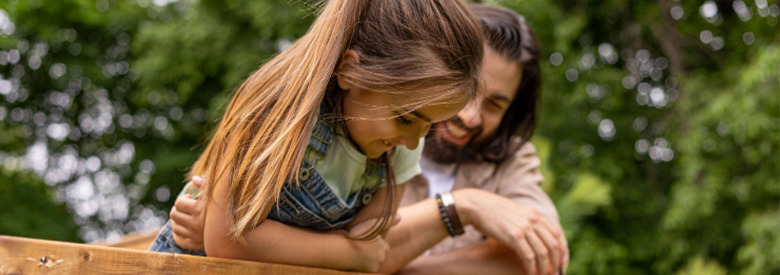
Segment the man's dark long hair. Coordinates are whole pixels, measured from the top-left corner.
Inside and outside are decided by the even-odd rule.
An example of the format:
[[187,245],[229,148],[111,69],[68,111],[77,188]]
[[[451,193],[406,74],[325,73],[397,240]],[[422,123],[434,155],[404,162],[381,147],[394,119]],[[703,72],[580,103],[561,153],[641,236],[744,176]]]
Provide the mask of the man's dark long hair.
[[[502,161],[513,153],[532,137],[537,123],[537,105],[540,96],[541,74],[539,59],[542,50],[533,31],[528,27],[523,17],[508,9],[499,7],[476,4],[470,4],[472,10],[479,20],[485,31],[488,46],[501,57],[518,62],[522,65],[522,79],[515,96],[503,117],[495,133],[480,143],[476,149],[472,160],[497,163]],[[511,140],[514,135],[521,137],[522,144],[512,144]]]

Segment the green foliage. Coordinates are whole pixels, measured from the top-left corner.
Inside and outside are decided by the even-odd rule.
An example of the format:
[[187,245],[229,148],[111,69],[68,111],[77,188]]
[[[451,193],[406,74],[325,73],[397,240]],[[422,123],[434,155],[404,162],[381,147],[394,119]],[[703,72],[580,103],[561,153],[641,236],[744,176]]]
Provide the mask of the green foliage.
[[[156,149],[148,151],[148,157],[164,175],[157,174],[149,183],[149,190],[170,189],[170,194],[177,194],[183,186],[183,177],[209,136],[209,130],[216,125],[235,88],[252,72],[284,46],[303,34],[313,19],[311,7],[299,2],[291,3],[285,0],[267,1],[200,1],[183,5],[174,12],[170,20],[148,21],[140,27],[131,47],[134,54],[134,69],[139,75],[131,103],[146,110],[166,114],[175,109],[184,113],[180,121],[172,121],[176,142],[167,141],[159,145],[165,154]],[[159,201],[150,191],[144,201],[155,203]],[[170,207],[172,200],[165,198],[163,208]],[[158,100],[160,93],[173,100]]]
[[25,173],[11,171],[0,168],[0,209],[4,209],[0,213],[0,234],[65,241],[79,241],[80,239],[77,234],[78,227],[67,212],[63,204],[57,203],[51,189],[33,176]]
[[[71,0],[67,1],[0,1],[0,7],[14,26],[10,34],[0,35],[0,81],[7,80],[12,88],[0,96],[0,166],[16,163],[13,169],[32,171],[59,193],[73,217],[82,227],[80,234],[85,241],[116,237],[127,232],[155,228],[163,223],[176,193],[183,187],[184,177],[208,137],[208,130],[219,117],[233,89],[250,73],[282,47],[305,32],[312,19],[313,10],[304,3],[289,3],[285,0],[261,1],[160,1]],[[36,144],[46,150],[31,150]]]
[[696,257],[682,270],[681,270],[676,274],[683,275],[723,275],[727,274],[726,269],[721,266],[716,262],[710,261],[705,262],[702,257]]
[[776,210],[769,210],[763,213],[752,213],[747,217],[743,223],[742,232],[742,237],[746,239],[746,244],[740,247],[737,257],[740,263],[746,265],[746,273],[755,274],[765,273],[780,265],[780,248],[780,238],[778,238],[778,232],[780,232],[780,219],[777,218],[780,216],[780,211]]
[[556,206],[560,214],[560,220],[562,225],[566,230],[567,236],[574,236],[578,235],[583,218],[595,214],[599,206],[600,207],[611,205],[610,186],[592,174],[586,172],[581,174],[577,175],[577,179],[571,189],[566,192],[562,197],[556,200]]
[[[760,1],[645,1],[495,0],[482,2],[504,5],[523,14],[543,45],[543,93],[541,118],[534,142],[543,161],[544,187],[556,202],[572,249],[570,274],[780,274],[780,56],[778,0]],[[10,32],[0,12],[0,172],[0,194],[13,212],[0,212],[0,233],[72,240],[75,229],[65,221],[56,220],[56,226],[19,227],[8,220],[30,218],[33,224],[56,219],[50,213],[64,214],[53,193],[80,226],[79,237],[91,241],[161,225],[172,202],[171,198],[183,187],[184,176],[201,149],[236,86],[257,67],[308,29],[314,11],[307,1],[269,0],[180,0],[176,1],[66,0],[57,1],[13,0],[0,2],[0,7],[15,26]]]
[[[587,1],[491,1],[519,11],[536,31],[544,47],[543,63],[544,83],[542,114],[537,136],[546,178],[545,189],[552,192],[572,247],[571,274],[689,273],[694,274],[771,274],[779,272],[776,223],[780,198],[780,49],[777,1],[758,2],[748,1]],[[579,197],[577,206],[570,201]]]

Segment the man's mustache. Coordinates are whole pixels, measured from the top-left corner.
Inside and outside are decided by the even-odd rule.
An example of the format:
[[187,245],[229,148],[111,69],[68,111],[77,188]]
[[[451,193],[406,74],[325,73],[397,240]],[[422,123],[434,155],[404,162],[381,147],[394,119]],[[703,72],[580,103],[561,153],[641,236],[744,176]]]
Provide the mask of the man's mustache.
[[440,123],[444,123],[451,122],[454,126],[466,131],[474,134],[473,137],[477,137],[482,132],[483,128],[481,124],[478,125],[474,127],[470,127],[466,126],[462,119],[461,120],[459,116],[454,116],[454,117],[446,121]]
[[[467,131],[471,134],[470,138],[466,144],[460,146],[451,143],[439,133],[435,131],[430,131],[426,138],[426,144],[423,153],[426,157],[439,163],[447,164],[452,163],[456,163],[474,158],[479,148],[476,139],[481,135],[483,128],[481,124],[474,127],[467,127],[460,118],[456,116],[446,121],[439,123],[451,123],[454,125],[449,125],[443,124],[444,127],[457,127]],[[439,127],[431,127],[434,129],[439,129]],[[450,131],[443,129],[441,131]]]

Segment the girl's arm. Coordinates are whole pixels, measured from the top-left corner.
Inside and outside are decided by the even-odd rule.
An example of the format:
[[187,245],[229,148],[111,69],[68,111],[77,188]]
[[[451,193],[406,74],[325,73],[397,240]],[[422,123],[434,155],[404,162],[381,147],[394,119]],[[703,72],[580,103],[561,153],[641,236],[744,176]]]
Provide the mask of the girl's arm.
[[214,195],[207,205],[204,228],[204,245],[208,255],[217,257],[316,267],[374,272],[383,260],[389,248],[386,242],[380,237],[366,241],[358,241],[347,238],[342,231],[324,232],[318,232],[285,225],[272,220],[266,220],[256,227],[242,235],[246,241],[245,245],[231,239],[229,235],[231,226],[226,208],[227,188],[227,180],[222,180],[215,185]]
[[[355,217],[347,227],[351,236],[359,236],[367,230],[371,228],[375,219],[381,218],[382,212],[387,196],[387,187],[381,187],[373,195],[371,202],[359,210]],[[396,185],[394,189],[393,212],[398,213],[399,206],[407,185],[407,183],[404,184]],[[399,222],[399,217],[397,214],[395,218],[393,216],[388,226],[393,226]],[[382,236],[386,236],[389,229],[389,227],[384,229]],[[360,228],[356,227],[360,224]]]
[[387,240],[391,247],[391,249],[387,256],[387,260],[383,262],[378,271],[381,273],[394,273],[398,271],[407,264],[444,239],[449,236],[446,228],[441,218],[436,201],[432,199],[428,199],[400,208],[399,213],[402,217],[400,223],[394,227],[388,235]]

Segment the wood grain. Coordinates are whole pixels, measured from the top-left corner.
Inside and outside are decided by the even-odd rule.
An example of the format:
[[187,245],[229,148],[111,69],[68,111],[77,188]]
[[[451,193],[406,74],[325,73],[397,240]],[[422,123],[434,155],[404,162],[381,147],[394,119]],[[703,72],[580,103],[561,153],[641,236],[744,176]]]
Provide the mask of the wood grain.
[[132,249],[143,250],[148,250],[155,239],[159,231],[159,229],[153,230],[142,232],[133,233],[123,236],[119,239],[114,241],[103,241],[90,244],[94,245],[105,246],[111,247]]
[[177,254],[163,253],[81,244],[34,239],[0,235],[0,274],[213,274],[331,274],[337,275],[352,274],[365,274],[324,269],[214,258]]

